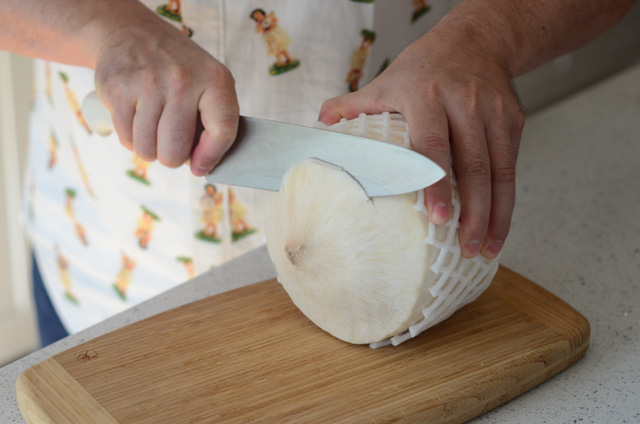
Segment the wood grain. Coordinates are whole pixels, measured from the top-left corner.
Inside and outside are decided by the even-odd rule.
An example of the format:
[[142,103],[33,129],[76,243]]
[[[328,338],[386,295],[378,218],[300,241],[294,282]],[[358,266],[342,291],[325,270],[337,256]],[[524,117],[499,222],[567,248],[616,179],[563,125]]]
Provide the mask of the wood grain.
[[479,299],[455,313],[451,318],[399,346],[376,349],[344,343],[319,329],[302,315],[274,279],[204,299],[141,321],[100,337],[48,359],[23,372],[17,383],[18,404],[27,422],[78,423],[233,423],[237,422],[294,423],[449,423],[464,422],[497,406],[541,383],[578,360],[588,348],[590,329],[586,319],[566,303],[520,275],[501,267],[489,289]]

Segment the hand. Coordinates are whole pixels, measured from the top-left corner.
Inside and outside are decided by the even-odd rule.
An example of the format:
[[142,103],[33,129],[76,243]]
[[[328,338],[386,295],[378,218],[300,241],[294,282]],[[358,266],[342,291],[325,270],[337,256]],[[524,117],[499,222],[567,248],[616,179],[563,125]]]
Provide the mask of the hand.
[[[457,20],[443,20],[438,26],[405,49],[391,65],[378,77],[359,91],[328,100],[322,105],[319,120],[327,124],[337,123],[341,118],[351,119],[362,113],[373,114],[387,111],[403,113],[408,121],[413,148],[433,160],[448,172],[452,166],[458,180],[461,205],[459,240],[465,257],[473,257],[479,252],[490,258],[497,256],[508,234],[515,201],[515,167],[518,148],[524,124],[524,115],[511,85],[511,76],[507,70],[507,61],[498,54],[492,55],[497,41],[481,34],[470,34],[467,27],[464,31]],[[442,180],[425,189],[425,202],[430,219],[437,225],[449,221],[452,212],[450,174]]]
[[[104,19],[100,33],[104,35],[97,51],[95,80],[97,93],[107,108],[111,111],[115,130],[122,144],[146,161],[157,160],[165,166],[178,168],[189,159],[192,173],[198,176],[205,175],[213,169],[236,137],[239,111],[232,75],[228,69],[178,30],[140,4],[134,12],[128,9],[127,14],[113,13],[119,16],[128,16],[127,20],[117,19]],[[109,28],[110,22],[115,22],[115,27]],[[204,131],[196,132],[197,126]]]

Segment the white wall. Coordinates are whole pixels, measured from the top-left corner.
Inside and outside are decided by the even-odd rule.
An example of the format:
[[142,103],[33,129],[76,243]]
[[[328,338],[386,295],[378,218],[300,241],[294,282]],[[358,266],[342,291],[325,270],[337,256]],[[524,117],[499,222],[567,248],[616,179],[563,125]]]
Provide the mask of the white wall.
[[27,245],[22,231],[20,211],[22,189],[21,185],[24,159],[27,145],[27,119],[31,95],[31,60],[4,52],[0,52],[0,364],[4,363],[30,352],[37,347],[37,341],[30,286],[29,268],[30,264]]

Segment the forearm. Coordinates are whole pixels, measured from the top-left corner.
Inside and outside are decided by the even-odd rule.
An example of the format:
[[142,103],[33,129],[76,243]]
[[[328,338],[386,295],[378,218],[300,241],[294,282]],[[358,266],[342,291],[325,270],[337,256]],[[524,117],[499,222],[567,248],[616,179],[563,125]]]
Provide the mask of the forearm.
[[581,47],[607,30],[626,14],[633,4],[634,0],[491,0],[465,0],[445,17],[438,29],[446,32],[448,26],[455,26],[473,36],[482,46],[482,52],[493,54],[509,74],[513,77],[521,75],[556,57]]
[[142,28],[151,22],[159,20],[150,10],[136,0],[111,0],[107,1],[89,0],[85,1],[73,0],[0,0],[0,49],[14,52],[22,55],[50,60],[63,63],[94,68],[98,52],[104,40],[108,39],[110,33],[126,25],[134,25]]

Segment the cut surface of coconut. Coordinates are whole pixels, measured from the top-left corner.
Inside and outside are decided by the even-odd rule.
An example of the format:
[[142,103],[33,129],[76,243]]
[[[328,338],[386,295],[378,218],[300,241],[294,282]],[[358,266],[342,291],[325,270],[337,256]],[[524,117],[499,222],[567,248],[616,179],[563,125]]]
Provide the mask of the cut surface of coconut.
[[[269,199],[265,213],[267,246],[280,282],[298,308],[314,323],[332,335],[347,342],[361,344],[367,343],[374,347],[402,343],[445,319],[458,309],[476,298],[488,287],[498,267],[498,259],[489,260],[479,255],[470,259],[462,257],[457,234],[460,206],[454,178],[452,178],[454,215],[450,222],[442,226],[435,226],[428,220],[422,191],[397,196],[369,198],[358,182],[345,170],[322,161],[311,159],[295,164],[283,179],[281,190]],[[365,115],[324,128],[331,130],[370,137],[410,148],[407,124],[402,115],[385,113],[380,115]]]
[[368,343],[385,339],[404,330],[421,318],[422,306],[434,300],[425,285],[429,266],[424,260],[427,254],[425,216],[413,210],[416,194],[370,199],[356,180],[344,170],[313,158],[294,165],[284,179],[281,191],[266,209],[266,221],[270,223],[267,234],[269,253],[276,267],[279,280],[297,307],[317,325],[340,339],[353,343]]

